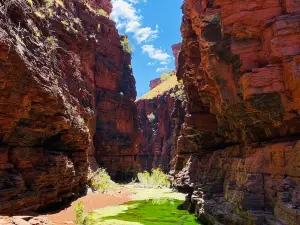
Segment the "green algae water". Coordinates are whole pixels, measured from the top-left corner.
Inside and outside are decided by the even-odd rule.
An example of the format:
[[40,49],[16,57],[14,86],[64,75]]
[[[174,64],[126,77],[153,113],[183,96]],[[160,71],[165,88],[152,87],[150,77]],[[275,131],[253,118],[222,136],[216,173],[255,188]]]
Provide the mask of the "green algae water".
[[127,210],[117,215],[101,218],[105,221],[109,222],[109,220],[114,220],[130,222],[134,222],[139,224],[148,225],[170,225],[174,224],[183,225],[200,225],[196,218],[194,214],[190,214],[185,210],[181,210],[182,200],[177,200],[161,199],[159,200],[143,200],[135,201],[125,204],[129,207]]
[[181,207],[183,201],[174,199],[154,199],[152,200],[141,200],[133,201],[129,203],[119,206],[116,210],[117,212],[110,216],[104,216],[100,211],[96,211],[92,213],[93,221],[97,221],[96,224],[111,225],[169,225],[173,224],[178,225],[198,225],[200,224],[197,220],[195,215],[189,214],[187,210],[182,210]]
[[84,218],[84,223],[76,223],[82,225],[197,225],[201,224],[197,219],[195,215],[191,214],[187,211],[182,209],[182,204],[185,198],[185,195],[180,193],[174,192],[170,189],[167,188],[163,189],[150,189],[136,188],[133,186],[128,186],[134,194],[130,197],[134,200],[123,205],[110,206],[103,208],[94,210],[88,213],[82,209],[78,211],[80,216],[77,218]]

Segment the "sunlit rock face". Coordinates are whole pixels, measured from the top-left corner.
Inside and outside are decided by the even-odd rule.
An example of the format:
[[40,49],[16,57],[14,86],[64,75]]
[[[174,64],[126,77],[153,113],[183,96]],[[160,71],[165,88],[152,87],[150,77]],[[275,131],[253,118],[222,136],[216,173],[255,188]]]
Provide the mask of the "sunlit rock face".
[[157,79],[154,79],[150,81],[150,86],[149,84],[150,90],[151,90],[155,88],[162,83],[162,80],[159,78],[155,78]]
[[94,9],[99,10],[103,9],[109,16],[111,14],[113,6],[112,8],[112,5],[111,0],[89,0],[87,1]]
[[[134,101],[136,95],[135,84],[130,65],[130,55],[122,50],[121,38],[115,27],[115,23],[105,16],[97,12],[91,2],[87,4],[82,1],[72,0],[58,1],[47,4],[43,1],[6,1],[0,2],[0,150],[0,214],[9,214],[21,211],[30,211],[63,201],[85,191],[89,163],[88,157],[94,169],[97,167],[96,156],[98,163],[104,163],[112,174],[115,172],[113,166],[123,169],[126,158],[120,155],[134,155],[138,130],[136,112]],[[109,7],[110,1],[97,1],[100,5],[106,3]],[[106,156],[114,157],[113,152],[118,158],[106,160]],[[130,159],[131,164],[137,164],[135,159]]]
[[299,1],[259,0],[252,1],[226,0],[185,0],[183,6],[183,20],[181,28],[183,40],[177,75],[183,81],[188,98],[187,112],[184,123],[181,128],[181,134],[177,141],[176,163],[172,171],[175,175],[174,185],[183,191],[190,193],[187,203],[202,218],[214,224],[299,224],[300,210],[298,199],[300,184],[299,150],[298,143],[300,129],[299,122],[299,93],[300,87],[298,79],[300,50],[299,46],[300,36],[300,8]]

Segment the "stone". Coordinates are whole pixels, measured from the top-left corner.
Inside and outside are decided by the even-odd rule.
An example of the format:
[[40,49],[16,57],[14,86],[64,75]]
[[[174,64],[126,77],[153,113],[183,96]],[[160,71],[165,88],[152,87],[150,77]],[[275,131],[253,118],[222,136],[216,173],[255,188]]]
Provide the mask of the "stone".
[[[161,94],[153,95],[149,98],[143,98],[143,96],[135,102],[138,109],[138,115],[142,134],[139,141],[139,147],[140,151],[139,156],[142,170],[150,171],[153,168],[161,168],[166,173],[170,172],[172,162],[170,161],[174,156],[177,143],[177,139],[181,125],[184,121],[184,92],[181,84],[176,82]],[[173,74],[171,71],[170,76],[167,80],[162,80],[159,78],[150,81],[150,92],[159,85],[164,85],[169,82],[172,83],[169,79],[173,79]],[[172,46],[176,64],[176,66],[181,45],[180,43]]]
[[159,78],[157,78],[150,81],[150,90],[154,89],[156,87],[162,83],[162,80]]
[[181,51],[182,43],[178,43],[171,46],[174,56],[175,60],[175,64],[177,70],[178,67],[178,62],[180,51]]
[[[16,1],[9,4],[1,2],[1,7],[5,4],[5,12],[0,10],[0,61],[1,67],[0,80],[0,214],[13,214],[23,211],[34,211],[52,204],[59,204],[86,192],[87,176],[90,170],[96,170],[108,154],[107,149],[113,149],[117,160],[105,162],[110,173],[114,173],[112,165],[119,166],[122,172],[123,155],[133,155],[126,163],[139,166],[138,161],[134,161],[137,151],[137,142],[139,129],[134,101],[136,97],[135,80],[132,74],[131,64],[131,55],[123,50],[121,42],[125,37],[119,35],[114,22],[97,11],[101,8],[109,15],[112,10],[111,0],[91,0],[86,4],[79,0],[62,1],[63,4],[53,4],[49,10],[54,14],[50,17],[44,8],[45,1],[39,2],[40,11],[45,17],[42,24],[38,15],[32,12],[32,6],[26,1]],[[123,141],[114,142],[118,138]],[[34,9],[37,3],[33,1]]]
[[198,218],[209,224],[267,224],[266,220],[272,224],[299,224],[299,145],[299,101],[300,97],[299,86],[299,26],[300,20],[299,1],[259,0],[250,1],[230,0],[185,0],[182,7],[183,15],[181,30],[183,42],[178,58],[177,79],[182,80],[187,97],[184,122],[179,129],[179,135],[175,137],[175,153],[172,159],[171,175],[172,185],[181,191],[189,194],[184,205],[186,209],[194,211]]
[[13,218],[12,220],[15,225],[31,225],[31,223],[27,222],[27,221],[20,218]]

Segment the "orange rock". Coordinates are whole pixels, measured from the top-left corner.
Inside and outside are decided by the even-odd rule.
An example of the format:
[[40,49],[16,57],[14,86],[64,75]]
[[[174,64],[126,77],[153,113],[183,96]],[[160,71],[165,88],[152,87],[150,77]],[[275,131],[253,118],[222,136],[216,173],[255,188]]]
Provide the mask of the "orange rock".
[[178,79],[182,79],[188,99],[184,123],[176,140],[176,153],[173,159],[173,184],[181,191],[188,193],[186,207],[195,211],[199,218],[209,223],[232,224],[274,224],[278,223],[298,225],[300,216],[298,195],[300,183],[298,135],[300,131],[299,114],[300,99],[299,84],[299,48],[300,44],[299,29],[300,18],[299,1],[259,0],[185,0],[183,6],[183,17],[181,31],[183,40],[177,73]]

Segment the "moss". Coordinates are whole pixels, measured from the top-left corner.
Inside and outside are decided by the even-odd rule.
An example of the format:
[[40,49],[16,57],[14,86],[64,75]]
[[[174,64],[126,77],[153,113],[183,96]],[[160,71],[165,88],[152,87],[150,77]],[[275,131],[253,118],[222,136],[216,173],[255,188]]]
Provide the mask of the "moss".
[[161,199],[139,200],[135,201],[119,206],[120,209],[119,212],[111,213],[113,215],[106,216],[102,216],[100,211],[95,211],[91,212],[87,215],[80,209],[78,214],[79,216],[83,215],[85,219],[77,219],[84,222],[80,225],[101,225],[109,225],[107,224],[124,225],[126,224],[131,225],[171,225],[175,224],[188,225],[192,225],[201,224],[197,220],[195,215],[191,214],[185,210],[181,210],[183,201],[166,198]]

